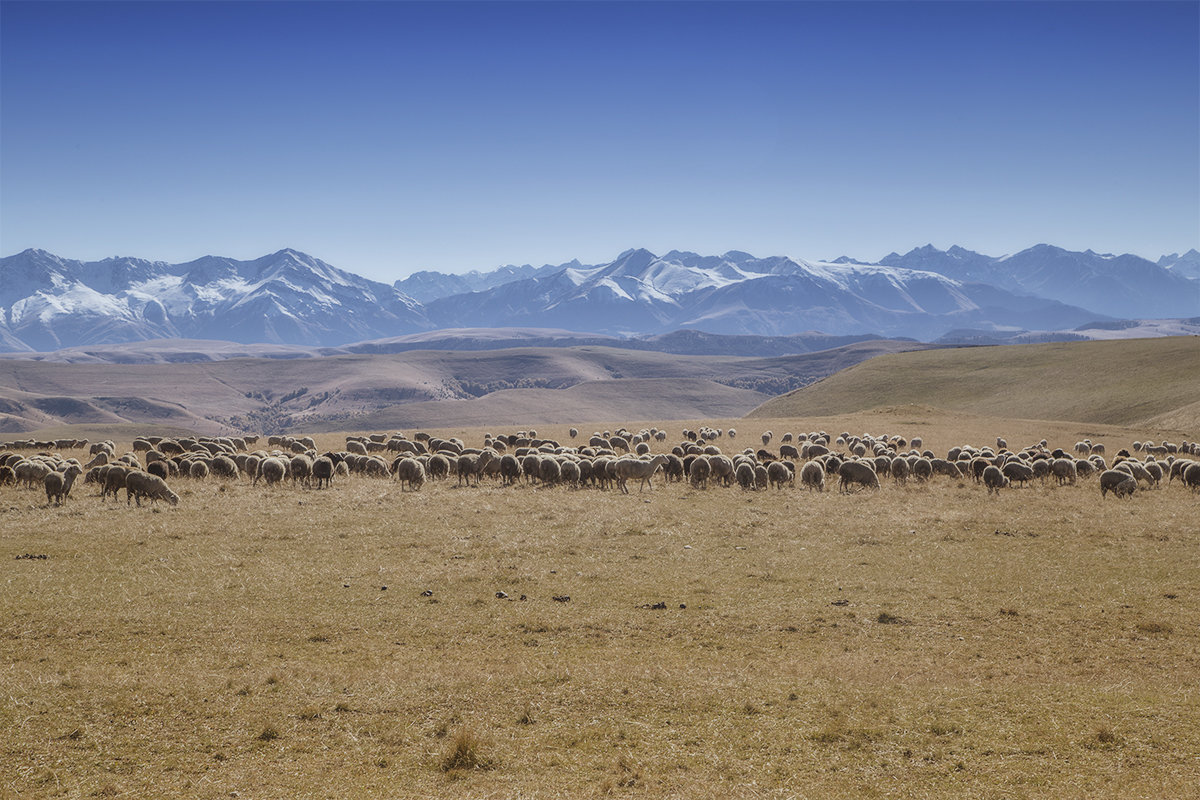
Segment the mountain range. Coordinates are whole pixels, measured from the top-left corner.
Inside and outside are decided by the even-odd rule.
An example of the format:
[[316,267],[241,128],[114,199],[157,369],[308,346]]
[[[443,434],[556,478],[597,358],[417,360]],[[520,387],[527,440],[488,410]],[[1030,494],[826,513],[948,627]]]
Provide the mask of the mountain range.
[[707,333],[784,337],[815,331],[834,336],[884,336],[933,340],[957,329],[981,332],[1061,331],[1128,318],[1200,316],[1200,253],[1171,254],[1155,262],[1131,255],[1114,256],[1039,245],[1010,256],[990,257],[955,246],[945,251],[928,246],[870,264],[843,257],[832,261],[809,261],[780,256],[760,258],[735,250],[716,257],[676,250],[660,256],[643,249],[630,249],[608,264],[515,266],[456,275],[420,271],[390,286],[345,271],[290,248],[248,262],[210,255],[181,265],[123,257],[83,263],[33,249],[0,259],[0,351],[53,351],[61,348],[171,338],[328,347],[420,334],[449,328],[561,328],[578,333],[621,337],[656,336],[683,329]]

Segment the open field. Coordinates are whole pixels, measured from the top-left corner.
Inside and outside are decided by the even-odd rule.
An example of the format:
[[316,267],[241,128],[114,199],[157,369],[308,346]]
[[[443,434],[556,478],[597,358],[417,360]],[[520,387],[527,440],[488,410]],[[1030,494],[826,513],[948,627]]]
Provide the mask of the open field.
[[[0,675],[0,791],[4,796],[371,797],[1187,797],[1200,782],[1200,498],[1176,485],[1101,502],[1095,478],[1074,486],[1033,485],[991,497],[973,482],[948,479],[851,495],[662,484],[644,493],[432,482],[415,494],[387,481],[351,476],[322,491],[178,480],[179,508],[139,509],[100,500],[80,484],[65,508],[46,508],[41,492],[0,486]],[[1111,453],[1137,439],[1175,435],[1171,430],[974,416],[909,404],[842,417],[707,421],[740,430],[737,446],[757,446],[761,430],[919,434],[938,453],[961,443],[1103,440]],[[483,430],[431,431],[479,442]],[[565,426],[539,427],[539,434],[566,440]],[[325,435],[319,449],[342,447],[342,436]],[[669,423],[672,444],[688,423]]]

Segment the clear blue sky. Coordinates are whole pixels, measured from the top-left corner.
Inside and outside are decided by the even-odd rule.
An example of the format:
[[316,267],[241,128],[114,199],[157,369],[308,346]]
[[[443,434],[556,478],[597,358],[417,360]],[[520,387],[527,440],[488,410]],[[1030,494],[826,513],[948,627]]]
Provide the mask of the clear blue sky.
[[250,259],[288,246],[387,282],[421,268],[456,271],[515,263],[605,262],[631,247],[831,258],[844,254],[871,260],[929,242],[1001,255],[1041,242],[1150,257],[1200,246],[1200,2],[571,3],[3,2],[0,9],[0,256],[34,246],[84,261],[122,254],[178,262],[210,253]]

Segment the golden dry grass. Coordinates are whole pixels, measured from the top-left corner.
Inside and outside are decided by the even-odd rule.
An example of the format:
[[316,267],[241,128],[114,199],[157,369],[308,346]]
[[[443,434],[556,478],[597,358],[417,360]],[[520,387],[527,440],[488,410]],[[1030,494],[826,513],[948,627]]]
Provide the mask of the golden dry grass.
[[882,355],[841,371],[818,383],[775,398],[749,414],[753,417],[786,417],[840,414],[911,403],[930,404],[946,410],[995,416],[1084,421],[1120,425],[1151,423],[1183,430],[1200,428],[1200,337],[1163,338],[948,349]]
[[[59,510],[32,491],[0,486],[0,792],[6,796],[361,797],[1186,797],[1200,782],[1200,548],[1200,500],[1177,486],[1101,503],[1096,484],[1011,490],[993,498],[972,484],[949,480],[852,496],[657,486],[643,494],[523,487],[466,489],[435,483],[414,494],[386,482],[354,477],[323,491],[178,481],[180,508],[152,510],[100,503],[85,485]],[[936,415],[904,408],[847,418],[769,421],[772,430],[920,431],[932,447],[1045,435],[1064,445],[1088,431],[1075,425]],[[1110,453],[1142,432],[1103,429]],[[738,444],[756,445],[760,425],[741,421]]]

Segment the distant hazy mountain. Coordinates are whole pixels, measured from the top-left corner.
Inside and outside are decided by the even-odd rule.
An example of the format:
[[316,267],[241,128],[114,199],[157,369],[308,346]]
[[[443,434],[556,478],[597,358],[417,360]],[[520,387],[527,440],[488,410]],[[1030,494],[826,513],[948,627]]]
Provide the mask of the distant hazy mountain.
[[490,289],[503,284],[523,279],[539,277],[565,268],[581,266],[577,260],[557,266],[547,265],[537,269],[529,265],[519,266],[505,266],[488,272],[472,271],[460,274],[448,274],[431,271],[418,271],[404,279],[395,281],[394,288],[423,303],[446,296]]
[[[449,328],[555,328],[587,336],[650,337],[687,329],[691,348],[718,345],[695,338],[706,333],[786,337],[818,333],[835,337],[905,337],[931,341],[954,331],[991,332],[1062,331],[1113,318],[1192,317],[1200,310],[1200,253],[1165,256],[1158,264],[1133,256],[1110,256],[1040,245],[1000,259],[954,246],[945,252],[929,246],[867,265],[844,257],[828,263],[776,256],[760,258],[735,250],[716,257],[675,250],[660,256],[643,249],[630,249],[608,264],[524,266],[454,275],[423,271],[389,286],[343,271],[302,253],[287,249],[249,262],[211,256],[176,265],[125,257],[80,263],[34,249],[0,259],[0,351],[25,351],[170,338],[334,347],[362,341],[366,347],[413,349],[411,344],[369,343]],[[430,334],[442,349],[453,334]]]
[[[1113,317],[1185,317],[1200,314],[1200,284],[1194,280],[1200,267],[1200,255],[1193,250],[1183,256],[1166,257],[1158,263],[1136,256],[1073,252],[1041,243],[1011,256],[991,257],[956,247],[941,251],[928,245],[903,255],[891,253],[879,263],[935,272],[957,280],[985,282],[1010,291],[1082,306]],[[1174,258],[1172,264],[1163,263]]]
[[1196,249],[1192,249],[1182,255],[1176,253],[1163,256],[1158,262],[1158,266],[1165,268],[1178,275],[1195,280],[1200,280],[1200,253]]
[[429,319],[438,327],[480,325],[489,327],[546,325],[622,335],[664,332],[686,328],[726,334],[788,335],[813,330],[835,335],[874,334],[931,339],[957,327],[1026,327],[1035,321],[1040,328],[1073,327],[1101,315],[1088,310],[1045,299],[1026,297],[996,287],[964,282],[930,271],[848,262],[811,262],[781,257],[759,258],[737,251],[714,257],[675,250],[660,257],[643,249],[627,251],[609,264],[591,267],[568,266],[545,275],[503,284],[487,290],[444,297],[426,303]]

